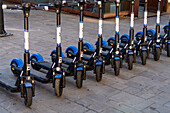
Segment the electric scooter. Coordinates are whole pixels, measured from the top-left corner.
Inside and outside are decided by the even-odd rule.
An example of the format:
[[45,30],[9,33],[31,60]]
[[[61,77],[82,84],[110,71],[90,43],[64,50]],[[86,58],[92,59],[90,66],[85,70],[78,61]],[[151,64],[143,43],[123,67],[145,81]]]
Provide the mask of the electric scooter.
[[154,56],[154,60],[157,61],[161,58],[160,57],[162,49],[162,43],[160,35],[160,6],[161,0],[158,0],[157,11],[157,17],[156,30],[155,34],[152,40],[153,40],[152,51]]
[[[103,51],[110,51],[106,54],[107,53],[102,53],[102,57],[103,56],[105,57],[105,61],[107,62],[106,64],[110,63],[112,67],[113,69],[114,67],[115,75],[118,76],[120,72],[120,67],[122,67],[122,53],[119,52],[119,10],[120,0],[116,0],[115,2],[116,6],[116,18],[115,33],[115,37],[113,37],[114,39],[114,44],[111,46],[107,46],[107,43],[106,45],[104,40],[103,43],[102,41],[103,45],[102,47]],[[109,39],[106,41],[108,42],[111,40]]]
[[[111,58],[112,57],[111,61],[112,59],[111,64],[113,68],[114,66],[115,74],[115,75],[119,75],[120,68],[121,62],[120,63],[121,57],[120,59],[119,44],[119,10],[120,0],[117,0],[115,1],[116,5],[116,18],[115,33],[115,43],[112,47],[111,51],[110,51],[112,54]],[[107,48],[103,47],[103,50]]]
[[143,65],[146,65],[146,59],[149,58],[150,42],[149,45],[147,41],[150,41],[148,40],[147,39],[147,32],[148,34],[147,27],[147,2],[149,1],[145,0],[144,9],[144,23],[143,32],[139,31],[141,32],[136,33],[136,41],[134,42],[137,50],[138,50],[140,57],[141,55],[141,60]]
[[[91,43],[87,42],[83,44],[84,54],[93,55],[91,56],[96,55],[97,52],[95,51],[98,51],[104,59],[102,60],[105,60],[105,65],[107,65],[111,64],[112,68],[114,67],[115,74],[116,76],[119,75],[120,69],[120,63],[121,59],[119,53],[119,46],[115,45],[111,46],[108,46],[107,41],[103,40],[102,37],[102,9],[103,5],[99,6],[99,34],[98,41],[96,41],[95,46],[96,44],[96,49],[94,49],[93,45]],[[118,0],[116,2],[116,35],[114,35],[118,38],[116,38],[117,42],[116,40],[117,44],[119,41],[119,5],[120,1]],[[106,2],[113,2],[111,1],[101,1],[101,3]],[[105,51],[107,52],[104,52]]]
[[[61,81],[57,81],[57,83],[61,83],[57,85],[58,88],[58,85],[60,89],[57,91],[61,92],[59,94],[55,91],[57,95],[57,96],[61,96],[62,88],[66,87],[65,86],[65,77],[70,76],[74,76],[75,81],[76,79],[76,84],[78,88],[81,88],[83,83],[83,79],[84,81],[86,77],[86,67],[84,62],[82,62],[82,53],[80,50],[81,50],[82,40],[79,41],[79,46],[80,46],[79,51],[79,55],[78,53],[74,60],[71,59],[64,56],[62,52],[61,43],[61,10],[62,4],[63,6],[65,2],[64,2],[57,0],[54,5],[56,9],[56,13],[57,17],[56,16],[57,24],[57,29],[56,27],[57,33],[57,46],[55,51],[54,49],[51,53],[52,59],[52,63],[44,61],[42,56],[39,54],[33,54],[30,59],[31,59],[31,65],[33,68],[34,69],[38,71],[41,69],[49,70],[48,71],[46,78],[53,81],[53,86],[54,88],[56,85],[56,80],[58,79]],[[82,4],[83,1],[79,3]],[[79,24],[82,25],[82,23]],[[78,59],[80,60],[75,60]]]
[[[122,35],[120,38],[121,43],[119,44],[120,48],[120,53],[122,53],[122,54],[123,60],[125,55],[126,55],[126,61],[128,64],[128,69],[131,70],[133,69],[133,62],[136,62],[136,49],[133,45],[134,35],[134,6],[135,0],[131,0],[131,15],[130,28],[129,35],[127,34]],[[114,45],[115,41],[115,38],[114,37],[110,37],[107,42],[108,42],[108,45]]]
[[[167,56],[170,57],[168,56],[170,52],[168,51],[170,51],[169,46],[169,24],[168,24],[163,27],[165,35],[164,33],[164,35],[160,35],[161,38],[160,39],[162,43],[161,42],[162,47],[161,45],[162,49],[161,47],[162,50],[164,46],[162,45],[165,45],[165,49],[167,52]],[[147,32],[147,43],[149,44],[149,48],[152,48],[153,46],[153,40],[155,36],[156,32],[156,31],[152,29],[148,29]]]
[[[61,68],[62,62],[62,55],[61,38],[61,11],[62,1],[56,1],[55,0],[54,5],[56,9],[56,20],[57,40],[57,44],[56,51],[58,51],[57,53],[55,62],[51,63],[44,61],[43,57],[39,54],[34,54],[30,57],[31,61],[31,64],[32,68],[38,71],[42,68],[48,70],[48,74],[47,72],[46,77],[39,80],[36,81],[38,81],[45,84],[48,83],[52,83],[52,86],[54,89],[55,94],[59,97],[62,95],[63,89],[64,87],[65,89],[65,69]],[[38,77],[36,78],[40,78],[42,77]]]
[[[102,58],[102,12],[103,0],[99,0],[97,3],[99,8],[99,27],[98,42],[100,42],[96,45],[96,49],[95,50],[92,44],[87,42],[83,43],[83,52],[84,50],[83,60],[87,62],[86,65],[86,70],[89,71],[94,70],[94,72],[96,75],[96,81],[98,82],[102,80],[102,74],[104,74],[105,70],[105,61],[103,56]],[[66,49],[67,57],[73,58],[75,57],[78,50],[75,46],[71,46]],[[85,53],[88,53],[86,52],[90,53],[90,55]],[[77,51],[74,51],[75,50]]]
[[170,18],[169,20],[169,24],[168,24],[163,27],[164,31],[164,35],[161,35],[162,44],[166,45],[165,46],[165,50],[167,51],[167,56],[170,57]]
[[[18,77],[16,81],[15,86],[11,86],[1,81],[0,82],[0,86],[13,93],[18,92],[22,93],[21,94],[21,98],[24,98],[24,102],[27,107],[31,106],[32,104],[32,97],[36,96],[35,95],[34,78],[34,77],[30,75],[30,65],[29,54],[30,56],[29,49],[29,42],[28,21],[29,13],[31,8],[30,4],[23,4],[21,9],[23,10],[24,16],[24,31],[25,47],[24,60],[24,64],[21,59],[14,59],[12,60],[10,66],[11,64],[11,69],[15,76],[16,75]],[[6,8],[3,9],[12,8],[19,8],[17,7],[11,7],[6,5]],[[19,70],[21,71],[16,71]]]

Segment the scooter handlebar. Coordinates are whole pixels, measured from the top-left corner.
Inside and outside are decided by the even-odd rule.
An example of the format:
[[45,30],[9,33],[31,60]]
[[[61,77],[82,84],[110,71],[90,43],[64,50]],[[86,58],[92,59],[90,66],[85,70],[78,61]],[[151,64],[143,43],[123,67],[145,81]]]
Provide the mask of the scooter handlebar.
[[36,7],[31,7],[31,9],[38,10],[44,10],[48,11],[49,9],[49,7],[47,6],[34,6]]
[[[2,5],[2,9],[12,9],[23,10],[23,7],[22,6],[14,5]],[[48,6],[31,6],[31,9],[34,10],[47,10],[45,11],[49,10]]]
[[17,9],[18,7],[18,5],[2,5],[2,9]]

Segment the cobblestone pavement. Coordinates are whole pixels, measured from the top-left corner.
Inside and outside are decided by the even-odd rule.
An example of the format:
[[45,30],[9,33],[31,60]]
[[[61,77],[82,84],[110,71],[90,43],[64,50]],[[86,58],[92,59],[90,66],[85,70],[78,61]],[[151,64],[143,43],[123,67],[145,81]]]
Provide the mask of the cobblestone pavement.
[[[33,105],[29,108],[25,107],[23,103],[23,99],[20,98],[20,94],[12,94],[0,87],[0,113],[6,113],[10,112],[21,113],[82,113],[99,113],[97,112],[106,113],[170,113],[170,58],[167,57],[164,50],[159,61],[154,61],[152,55],[147,61],[146,66],[142,66],[139,58],[137,58],[137,63],[134,64],[134,70],[129,71],[125,62],[123,68],[121,69],[120,76],[114,76],[114,72],[110,65],[106,67],[106,72],[103,76],[103,80],[98,83],[95,80],[94,74],[91,72],[87,72],[87,79],[84,83],[82,89],[76,89],[75,82],[72,77],[66,79],[66,88],[64,88],[63,96],[58,99],[55,95],[51,84],[41,84],[36,81],[36,95],[33,100]],[[23,58],[23,45],[24,41],[23,34],[23,16],[22,11],[5,10],[5,25],[6,31],[14,34],[14,36],[2,38],[0,40],[0,79],[9,84],[14,84],[16,79],[10,71],[10,61],[14,58]],[[55,12],[35,11],[31,11],[30,22],[30,50],[31,54],[35,53],[39,53],[43,55],[45,60],[50,61],[50,52],[54,49],[56,44],[55,33]],[[66,14],[62,14],[62,41],[63,51],[69,46],[73,45],[77,46],[78,36],[78,26],[79,16],[65,13]],[[84,22],[84,41],[95,43],[97,37],[98,27],[98,19],[85,17]],[[114,28],[115,24],[114,19],[108,19],[103,21],[103,35],[104,39],[114,35]],[[129,18],[120,18],[120,33],[121,35],[129,32]],[[143,24],[143,18],[135,19],[135,33],[140,30],[142,30]],[[168,23],[169,14],[161,15],[161,28]],[[148,20],[148,28],[155,28],[156,17],[150,17]],[[30,72],[40,75],[44,75],[33,70]]]

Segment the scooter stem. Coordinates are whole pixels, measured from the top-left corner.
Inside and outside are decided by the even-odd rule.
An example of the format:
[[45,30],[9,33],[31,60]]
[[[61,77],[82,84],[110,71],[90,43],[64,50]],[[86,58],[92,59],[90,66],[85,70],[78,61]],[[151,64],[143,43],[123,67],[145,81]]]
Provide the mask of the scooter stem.
[[61,50],[62,52],[61,41],[61,12],[62,0],[61,1],[55,0],[54,5],[56,9],[56,29],[57,35],[56,40],[57,38],[56,42],[57,40],[56,54],[56,59],[55,63],[56,63],[55,67],[57,67],[57,71],[60,71],[61,69],[62,57],[61,53],[62,55]]
[[104,10],[102,10],[103,6],[103,2],[105,1],[102,0],[100,1],[98,1],[99,9],[99,23],[98,36],[98,44],[96,46],[97,49],[96,54],[99,58],[102,56],[102,21],[103,15],[102,11]]
[[116,0],[116,26],[115,35],[115,39],[114,50],[117,55],[119,54],[119,10],[120,0]]
[[80,17],[79,30],[79,38],[78,47],[78,51],[77,60],[80,62],[82,62],[83,52],[83,17],[84,3],[85,3],[84,0],[80,0],[79,3],[80,13]]
[[157,41],[160,36],[159,37],[160,33],[160,6],[161,0],[158,0],[157,11],[157,17],[156,30],[155,40]]
[[29,45],[29,25],[28,20],[31,7],[31,4],[27,3],[25,3],[21,6],[23,7],[24,19],[24,37],[25,43],[24,44],[25,48],[24,59],[24,70],[23,68],[24,74],[22,75],[29,76],[30,76],[30,60]]
[[147,38],[147,0],[145,0],[144,11],[144,25],[143,32],[142,43],[146,44]]
[[131,0],[131,16],[130,29],[130,35],[129,44],[129,48],[132,48],[133,47],[134,33],[134,4],[135,0]]

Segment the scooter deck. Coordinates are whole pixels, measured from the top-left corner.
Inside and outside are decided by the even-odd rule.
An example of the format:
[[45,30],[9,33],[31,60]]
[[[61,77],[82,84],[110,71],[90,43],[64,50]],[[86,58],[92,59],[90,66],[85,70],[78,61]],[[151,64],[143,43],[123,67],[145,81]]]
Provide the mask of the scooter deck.
[[84,54],[89,55],[91,55],[97,50],[93,49],[85,49],[84,52]]
[[[43,78],[39,76],[35,75],[31,73],[30,76],[34,77],[35,80],[42,83],[47,83],[51,82],[51,80],[46,78]],[[17,73],[21,73],[22,69],[20,68],[15,67],[15,70],[19,72]]]
[[94,68],[94,66],[92,66],[86,65],[86,70],[89,71],[93,70]]
[[102,49],[103,47],[103,51],[110,50],[114,47],[111,46],[103,46]]
[[69,65],[72,63],[73,59],[67,57],[63,57],[65,58],[62,58],[62,63]]
[[46,84],[47,83],[52,83],[52,79],[49,79],[45,78],[32,74],[29,75],[33,77],[34,77],[35,80],[42,83]]
[[42,68],[48,70],[51,68],[52,63],[46,62],[36,62],[37,65]]
[[16,86],[12,86],[8,85],[1,81],[0,82],[0,86],[13,93],[20,92],[20,91]]

